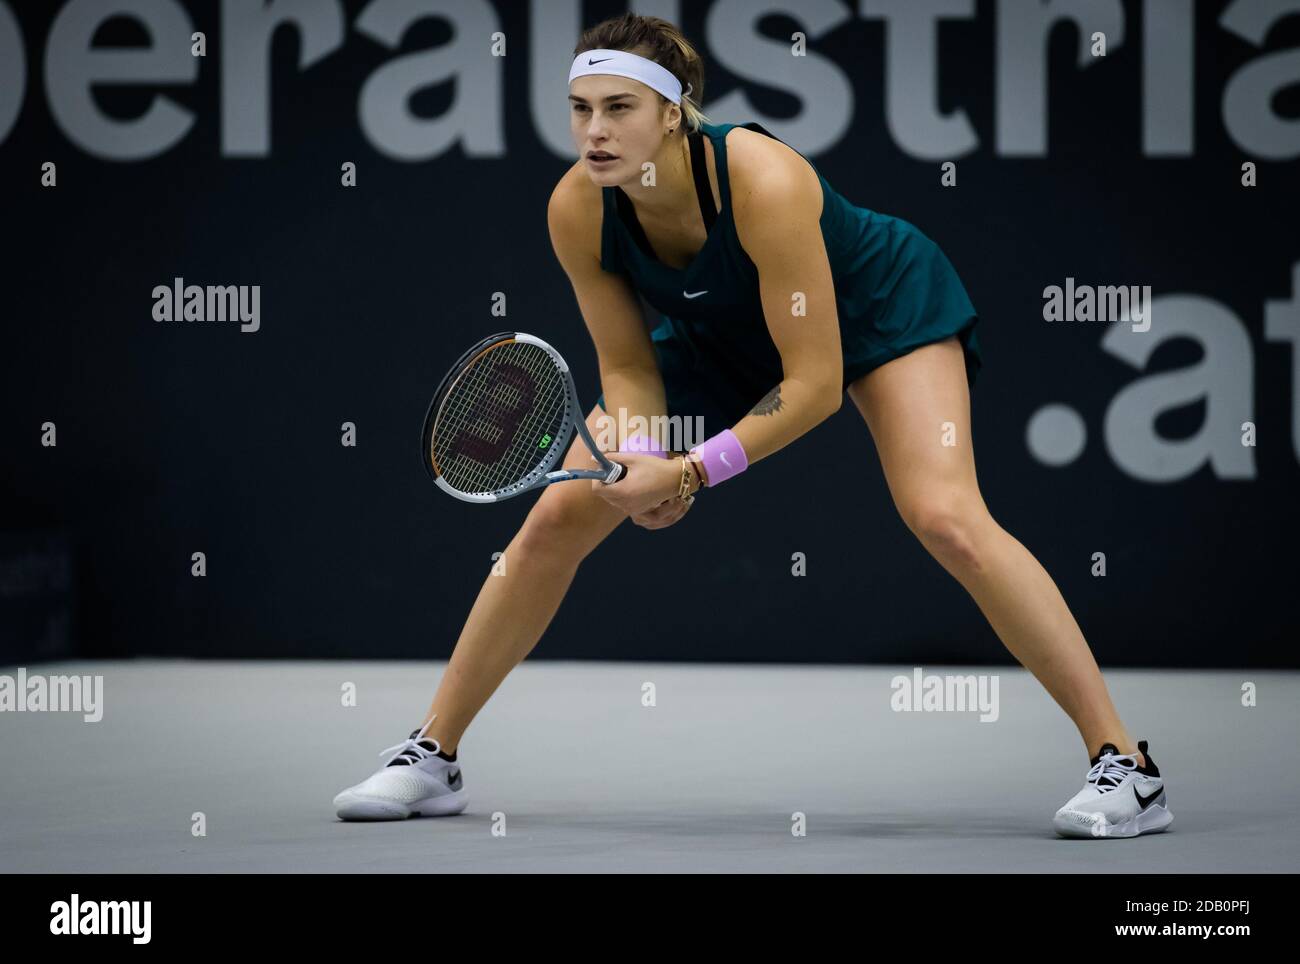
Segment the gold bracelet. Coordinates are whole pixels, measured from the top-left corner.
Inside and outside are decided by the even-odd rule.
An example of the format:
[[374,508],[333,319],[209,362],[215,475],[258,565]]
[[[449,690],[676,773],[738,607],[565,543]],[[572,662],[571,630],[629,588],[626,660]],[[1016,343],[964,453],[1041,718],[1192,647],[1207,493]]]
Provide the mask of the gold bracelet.
[[692,504],[694,500],[694,496],[690,491],[690,484],[686,456],[680,456],[682,470],[677,498],[688,505]]
[[687,457],[690,463],[692,471],[696,477],[697,487],[697,491],[705,487],[705,483],[703,475],[700,468],[700,461],[698,457],[692,457],[688,452]]

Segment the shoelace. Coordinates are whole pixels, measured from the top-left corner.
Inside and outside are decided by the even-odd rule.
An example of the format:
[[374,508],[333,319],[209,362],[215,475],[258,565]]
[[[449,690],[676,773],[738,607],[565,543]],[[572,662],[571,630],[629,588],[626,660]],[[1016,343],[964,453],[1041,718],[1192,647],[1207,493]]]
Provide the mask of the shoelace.
[[441,749],[440,742],[430,737],[430,742],[436,747],[432,752],[419,744],[436,716],[434,713],[422,728],[400,743],[380,751],[380,756],[392,753],[385,765],[390,765],[401,756],[403,764],[414,764],[429,756],[436,755]]
[[[1087,781],[1096,785],[1099,792],[1104,793],[1118,787],[1125,777],[1137,768],[1136,756],[1131,754],[1113,755],[1107,751],[1100,759],[1097,764],[1093,765],[1088,772]],[[1130,761],[1131,765],[1126,766],[1120,763],[1121,759]]]

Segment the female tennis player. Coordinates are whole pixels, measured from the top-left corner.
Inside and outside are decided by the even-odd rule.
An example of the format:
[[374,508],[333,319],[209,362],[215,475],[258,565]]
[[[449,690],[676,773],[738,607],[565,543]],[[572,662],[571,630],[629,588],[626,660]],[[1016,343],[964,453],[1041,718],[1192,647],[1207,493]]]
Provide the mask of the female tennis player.
[[[990,516],[976,482],[968,396],[981,362],[976,313],[948,258],[912,224],[849,204],[801,155],[757,125],[712,125],[698,107],[705,77],[700,57],[675,26],[659,18],[628,14],[584,32],[570,69],[568,95],[573,139],[580,156],[554,189],[547,214],[555,253],[569,278],[596,350],[604,395],[586,422],[596,436],[603,408],[640,416],[709,414],[727,427],[673,459],[651,433],[621,439],[617,458],[629,471],[617,484],[570,482],[546,487],[506,550],[507,574],[488,577],[469,616],[422,726],[388,751],[389,762],[370,778],[338,795],[335,809],[343,819],[387,819],[461,812],[467,804],[456,749],[465,729],[511,669],[530,652],[553,617],[582,560],[627,517],[650,530],[673,525],[688,513],[702,487],[726,499],[726,481],[785,447],[838,410],[846,391],[868,425],[900,517],[937,561],[968,591],[1008,650],[1039,680],[1077,726],[1092,761],[1082,788],[1053,816],[1061,836],[1128,837],[1164,829],[1171,821],[1161,776],[1142,741],[1135,746],[1115,710],[1096,662],[1055,584],[1034,557]],[[637,293],[661,313],[663,323],[647,335]],[[563,465],[590,467],[592,456],[574,443]]]

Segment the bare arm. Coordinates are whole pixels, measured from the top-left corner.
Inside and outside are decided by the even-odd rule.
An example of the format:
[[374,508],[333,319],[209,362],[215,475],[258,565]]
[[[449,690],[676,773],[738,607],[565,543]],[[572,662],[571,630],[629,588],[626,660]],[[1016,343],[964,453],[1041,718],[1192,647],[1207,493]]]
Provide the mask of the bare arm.
[[733,209],[741,244],[758,269],[762,304],[767,328],[781,356],[784,377],[732,429],[744,449],[748,462],[753,463],[783,448],[837,411],[842,403],[843,361],[833,279],[821,232],[822,193],[816,173],[793,150],[765,146],[762,162],[747,165],[743,180],[733,177]]
[[[601,382],[605,395],[605,408],[616,427],[620,408],[625,409],[628,424],[635,415],[645,418],[648,432],[653,416],[667,414],[665,390],[635,292],[624,277],[604,271],[599,264],[601,221],[600,209],[583,190],[599,190],[574,179],[574,174],[585,179],[581,171],[571,171],[554,190],[548,206],[548,224],[554,250],[570,281],[597,353]],[[623,439],[612,428],[607,437],[621,446]]]

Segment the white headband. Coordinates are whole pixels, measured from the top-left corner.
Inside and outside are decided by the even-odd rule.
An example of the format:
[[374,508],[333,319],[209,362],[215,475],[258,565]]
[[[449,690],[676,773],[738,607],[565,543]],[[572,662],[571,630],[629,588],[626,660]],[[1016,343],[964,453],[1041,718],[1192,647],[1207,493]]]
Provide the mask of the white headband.
[[[582,52],[575,57],[569,73],[569,84],[577,77],[595,74],[617,75],[637,80],[657,91],[674,103],[680,104],[682,93],[681,83],[670,71],[653,61],[627,51],[600,48]],[[686,94],[691,93],[692,85],[687,85]]]

